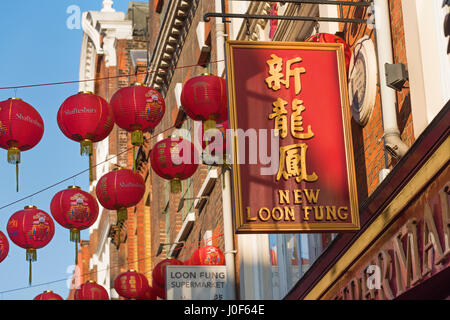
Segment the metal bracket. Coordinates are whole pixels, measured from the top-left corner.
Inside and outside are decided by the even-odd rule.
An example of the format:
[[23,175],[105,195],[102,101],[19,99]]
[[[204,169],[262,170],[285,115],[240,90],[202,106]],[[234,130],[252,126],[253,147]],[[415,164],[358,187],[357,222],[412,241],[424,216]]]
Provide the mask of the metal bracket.
[[[335,18],[325,17],[316,17],[294,16],[278,16],[264,15],[242,14],[225,13],[225,0],[222,0],[222,13],[206,13],[203,19],[205,22],[209,22],[211,18],[221,17],[223,23],[227,23],[231,22],[225,18],[257,19],[286,20],[290,20],[311,21],[316,22],[320,21],[329,22],[355,23],[366,24],[368,21],[361,19]],[[357,2],[346,1],[318,0],[285,0],[284,3],[309,4],[315,4],[338,5],[342,16],[343,16],[343,6],[367,7],[371,6],[372,2],[361,1]],[[267,2],[267,0],[233,0],[237,1]]]

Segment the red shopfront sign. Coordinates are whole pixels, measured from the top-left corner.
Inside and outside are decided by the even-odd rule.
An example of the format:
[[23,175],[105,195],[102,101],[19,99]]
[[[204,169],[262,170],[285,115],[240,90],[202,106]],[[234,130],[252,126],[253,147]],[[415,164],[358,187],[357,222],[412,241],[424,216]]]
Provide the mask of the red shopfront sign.
[[[323,232],[352,231],[359,229],[359,221],[347,91],[344,52],[342,44],[228,41],[227,46],[227,69],[230,119],[231,137],[233,148],[233,178],[236,233]],[[275,141],[270,135],[275,134]]]

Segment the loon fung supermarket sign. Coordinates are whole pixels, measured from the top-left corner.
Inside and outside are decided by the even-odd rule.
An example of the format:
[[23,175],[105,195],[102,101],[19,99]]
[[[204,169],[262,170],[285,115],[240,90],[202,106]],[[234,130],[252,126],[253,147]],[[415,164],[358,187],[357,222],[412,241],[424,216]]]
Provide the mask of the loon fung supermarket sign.
[[226,273],[226,266],[174,266],[168,265],[166,271],[166,291],[167,300],[226,300],[228,296],[227,292],[229,290]]
[[346,79],[346,72],[343,45],[335,43],[263,42],[227,41],[227,70],[230,129],[271,133],[259,136],[259,146],[265,145],[265,150],[273,150],[273,138],[276,137],[275,152],[278,162],[271,174],[262,174],[265,163],[242,161],[254,154],[255,143],[244,144],[236,137],[232,138],[233,154],[233,182],[235,225],[236,233],[324,232],[359,231],[359,220],[349,108]]

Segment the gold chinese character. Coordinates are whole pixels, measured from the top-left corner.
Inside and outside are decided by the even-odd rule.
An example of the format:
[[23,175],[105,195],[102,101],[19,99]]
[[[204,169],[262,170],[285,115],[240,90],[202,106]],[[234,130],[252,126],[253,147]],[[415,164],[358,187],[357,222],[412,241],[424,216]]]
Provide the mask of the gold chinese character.
[[269,72],[270,76],[265,79],[265,81],[269,88],[275,91],[280,89],[282,83],[288,90],[290,87],[290,78],[294,77],[295,90],[295,94],[298,95],[301,91],[301,82],[300,75],[306,72],[305,68],[301,67],[291,69],[292,65],[303,60],[299,57],[291,59],[286,62],[286,75],[282,74],[283,64],[283,59],[279,57],[274,54],[270,54],[272,59],[266,60],[269,67]]
[[317,181],[318,177],[315,173],[307,174],[306,161],[306,153],[308,146],[304,143],[300,143],[302,144],[297,144],[285,146],[280,147],[280,157],[279,168],[276,180],[279,181],[282,177],[286,180],[294,176],[298,184],[302,181],[311,182]]
[[287,111],[285,107],[288,103],[279,97],[273,104],[273,113],[269,114],[269,119],[271,120],[275,119],[275,123],[274,128],[275,129],[277,133],[281,133],[281,138],[285,138],[287,135]]
[[302,112],[306,110],[302,100],[294,99],[292,102],[292,110],[293,112],[291,116],[291,133],[294,138],[299,139],[308,139],[312,138],[315,134],[311,131],[311,127],[312,126],[308,125],[308,130],[305,134],[304,130],[303,125],[303,118],[301,115]]

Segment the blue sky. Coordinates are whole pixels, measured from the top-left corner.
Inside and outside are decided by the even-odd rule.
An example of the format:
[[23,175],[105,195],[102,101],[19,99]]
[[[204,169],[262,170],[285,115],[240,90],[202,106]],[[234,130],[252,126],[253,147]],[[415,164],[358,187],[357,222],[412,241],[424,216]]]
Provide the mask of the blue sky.
[[[69,6],[76,5],[83,11],[97,11],[101,9],[102,0],[26,0],[22,1],[2,0],[0,4],[0,39],[2,46],[0,53],[0,87],[17,86],[31,84],[78,80],[82,29],[69,30],[65,23],[70,16],[66,11]],[[0,148],[0,208],[20,199],[26,197],[88,168],[88,158],[80,156],[78,144],[66,138],[60,131],[56,121],[57,111],[64,100],[78,91],[78,84],[67,84],[54,86],[18,89],[0,90],[0,101],[16,96],[29,103],[38,110],[44,120],[45,130],[43,138],[35,148],[22,153],[20,168],[19,193],[15,189],[15,166],[7,163],[7,151]],[[69,291],[65,279],[71,276],[67,269],[74,264],[74,243],[69,241],[69,231],[56,223],[55,236],[47,246],[37,251],[38,260],[33,263],[33,286],[28,288],[28,263],[25,258],[25,250],[10,242],[9,256],[0,265],[0,300],[29,300],[46,290],[52,290],[66,299]],[[7,221],[14,212],[21,210],[27,205],[35,205],[50,214],[50,202],[55,193],[74,184],[88,191],[88,173],[84,174],[21,202],[0,210],[0,230],[6,234]],[[116,11],[126,12],[128,0],[117,0],[113,2]],[[88,231],[82,231],[82,239],[88,239]],[[40,286],[36,285],[54,281],[54,283]]]

